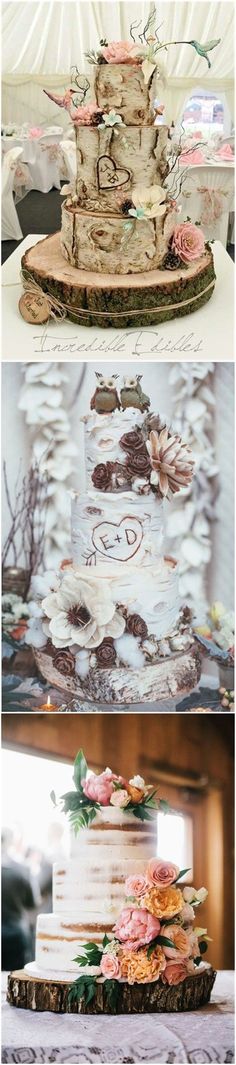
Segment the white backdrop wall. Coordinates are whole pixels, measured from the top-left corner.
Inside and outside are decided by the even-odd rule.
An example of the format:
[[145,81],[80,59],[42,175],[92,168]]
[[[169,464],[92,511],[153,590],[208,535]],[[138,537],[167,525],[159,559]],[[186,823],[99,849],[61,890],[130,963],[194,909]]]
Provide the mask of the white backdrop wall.
[[[140,18],[145,21],[152,5],[148,2],[113,0],[70,0],[49,2],[45,0],[7,0],[2,4],[3,54],[2,64],[3,84],[2,107],[2,121],[21,123],[25,121],[45,123],[49,121],[68,127],[67,114],[49,101],[42,91],[44,87],[60,93],[70,81],[70,68],[75,64],[92,78],[93,68],[84,61],[84,53],[98,45],[100,39],[105,36],[109,39],[128,39],[130,23]],[[167,87],[161,94],[166,104],[166,117],[169,122],[180,118],[185,100],[196,86],[224,93],[232,116],[234,99],[233,76],[234,4],[229,0],[198,0],[197,4],[189,0],[164,0],[157,4],[158,22],[161,40],[197,40],[201,42],[221,37],[221,45],[211,53],[212,68],[208,70],[206,61],[197,56],[193,48],[182,45],[161,53],[167,76]]]
[[[213,548],[212,559],[207,572],[207,592],[209,600],[220,599],[232,610],[234,605],[233,580],[234,503],[233,496],[234,410],[233,366],[227,363],[215,364],[214,389],[216,404],[214,441],[216,450],[216,458],[219,468],[219,480],[220,492],[217,503],[217,512],[218,520],[211,526]],[[22,471],[26,472],[30,459],[30,434],[25,425],[25,416],[16,408],[23,379],[20,364],[3,364],[3,458],[7,458],[7,468],[10,491],[14,494],[14,488],[20,457],[22,461]],[[117,373],[117,368],[102,362],[87,364],[85,379],[79,396],[69,413],[71,424],[71,435],[78,448],[78,458],[75,462],[75,472],[71,479],[71,485],[79,490],[84,488],[83,435],[83,426],[80,420],[81,416],[89,409],[90,399],[95,387],[94,371],[98,369],[106,375],[113,370]],[[143,372],[144,389],[151,396],[151,407],[171,421],[174,399],[169,383],[170,364],[139,363],[138,372]],[[82,368],[74,363],[62,366],[69,378],[65,387],[65,395],[68,405],[73,399]],[[4,498],[3,503],[3,533],[4,539],[8,530],[9,520]],[[128,363],[121,366],[119,389],[124,373],[134,373],[134,363]]]

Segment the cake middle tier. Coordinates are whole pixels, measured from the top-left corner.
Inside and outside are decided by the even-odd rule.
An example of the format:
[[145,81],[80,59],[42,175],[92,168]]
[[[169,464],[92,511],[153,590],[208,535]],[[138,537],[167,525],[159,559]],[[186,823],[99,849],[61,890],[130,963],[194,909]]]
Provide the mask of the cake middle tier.
[[79,126],[76,129],[76,190],[79,205],[87,209],[94,209],[103,213],[115,212],[120,213],[123,199],[132,200],[132,191],[135,186],[145,185],[145,188],[156,184],[162,186],[168,171],[166,151],[168,142],[168,127],[143,126],[142,128],[128,126],[99,129],[95,127]]
[[138,496],[134,491],[128,491],[116,493],[95,491],[91,489],[87,494],[79,496],[76,492],[72,492],[71,520],[72,524],[72,551],[73,563],[88,566],[98,566],[107,572],[109,568],[119,566],[124,575],[127,566],[149,565],[160,558],[163,540],[163,503],[152,493],[146,496]]
[[69,200],[62,206],[61,252],[65,259],[71,263],[74,267],[99,273],[106,274],[130,275],[155,270],[162,264],[168,251],[170,241],[175,226],[176,212],[167,204],[165,212],[161,217],[154,217],[136,218],[117,213],[106,215],[102,211],[86,210],[76,206]]

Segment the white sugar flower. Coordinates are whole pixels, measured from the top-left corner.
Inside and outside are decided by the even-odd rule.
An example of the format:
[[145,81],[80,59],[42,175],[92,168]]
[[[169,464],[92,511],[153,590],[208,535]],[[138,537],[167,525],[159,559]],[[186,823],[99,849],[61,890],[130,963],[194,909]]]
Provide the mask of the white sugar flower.
[[136,776],[129,780],[129,784],[133,785],[135,787],[142,789],[144,788],[145,784],[144,778],[137,774]]
[[44,630],[51,638],[54,646],[70,646],[74,644],[80,647],[93,648],[99,646],[105,636],[118,637],[124,632],[125,624],[123,617],[116,610],[115,605],[112,601],[107,587],[100,581],[88,582],[75,573],[69,572],[62,579],[59,590],[44,598],[42,605],[46,615],[49,619],[49,623],[44,624]]
[[132,194],[132,201],[137,209],[142,208],[145,214],[145,218],[151,218],[160,217],[165,214],[167,205],[166,204],[166,193],[162,187],[158,185],[154,185],[149,188],[141,185],[135,188]]

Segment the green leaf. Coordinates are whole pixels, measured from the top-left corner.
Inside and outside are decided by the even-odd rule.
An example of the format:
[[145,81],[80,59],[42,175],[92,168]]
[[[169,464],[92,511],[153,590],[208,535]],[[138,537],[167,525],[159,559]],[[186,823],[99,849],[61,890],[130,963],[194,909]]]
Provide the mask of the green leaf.
[[83,753],[82,749],[80,749],[76,757],[74,764],[74,770],[73,779],[77,790],[81,790],[82,780],[86,778],[88,768],[86,760]]
[[143,804],[139,804],[131,807],[131,803],[129,806],[129,810],[132,809],[132,812],[136,818],[141,820],[142,821],[149,820],[147,821],[152,821],[153,819],[152,815],[150,813],[145,807]]
[[162,799],[160,799],[159,802],[159,809],[164,813],[168,813],[170,810],[169,804],[166,800]]
[[95,977],[89,976],[81,976],[69,987],[68,994],[68,1002],[71,1003],[79,1000],[84,996],[86,1005],[92,1000],[95,994],[96,988],[96,981]]
[[198,956],[194,958],[194,963],[197,967],[198,966],[201,964],[201,956]]
[[101,948],[99,948],[97,944],[93,942],[89,942],[83,946],[84,954],[83,956],[78,956],[73,960],[78,964],[83,967],[86,965],[99,967],[103,953]]
[[108,944],[109,942],[110,944],[110,940],[106,933],[105,934],[103,938],[103,948],[105,948]]
[[56,799],[55,791],[53,789],[50,794],[50,797],[52,802],[54,806],[57,806]]
[[180,879],[181,878],[189,871],[190,871],[190,867],[188,868],[186,868],[180,871],[178,875],[173,883],[177,883]]
[[108,979],[104,981],[104,988],[107,1000],[108,1005],[115,1011],[117,1005],[119,993],[119,981],[115,980]]
[[199,942],[198,947],[199,945],[199,950],[201,955],[207,952],[208,946],[207,942],[204,941],[206,940],[203,940]]

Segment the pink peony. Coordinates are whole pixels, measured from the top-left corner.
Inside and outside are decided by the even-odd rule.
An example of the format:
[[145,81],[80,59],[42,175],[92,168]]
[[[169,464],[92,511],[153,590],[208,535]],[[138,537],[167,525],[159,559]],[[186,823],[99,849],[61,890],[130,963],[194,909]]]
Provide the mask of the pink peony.
[[107,63],[117,64],[130,63],[137,63],[137,58],[135,45],[128,41],[129,42],[110,42],[110,44],[101,48],[101,53]]
[[199,227],[190,222],[186,222],[180,224],[175,227],[172,238],[172,248],[184,263],[189,263],[199,258],[204,253],[205,243],[204,235]]
[[127,896],[134,896],[138,898],[145,894],[147,886],[146,878],[142,874],[139,874],[128,877],[125,882],[125,891]]
[[75,124],[84,125],[90,125],[92,121],[93,116],[97,114],[97,113],[101,113],[101,109],[94,102],[85,106],[77,107],[71,116]]
[[172,863],[154,858],[149,861],[146,872],[146,877],[149,884],[161,888],[170,886],[176,879],[179,873],[179,868]]
[[119,808],[123,808],[127,806],[128,805],[130,801],[130,797],[127,791],[126,790],[118,789],[119,790],[114,790],[110,800],[112,805],[115,807]]
[[188,963],[184,962],[173,962],[175,961],[167,963],[162,979],[170,985],[176,985],[184,980],[188,974],[189,970]]
[[100,970],[103,976],[110,978],[115,978],[119,977],[120,973],[120,968],[118,958],[114,955],[108,952],[109,953],[104,953],[101,961]]
[[83,791],[86,797],[105,806],[109,805],[112,793],[114,789],[112,774],[108,774],[106,771],[99,775],[91,774],[87,779],[82,781]]
[[162,934],[173,942],[173,947],[163,947],[164,953],[167,958],[174,959],[182,961],[190,956],[191,952],[191,943],[190,936],[187,931],[184,930],[181,925],[177,923],[162,926]]
[[130,905],[122,910],[120,915],[113,930],[120,941],[125,944],[126,950],[134,951],[151,942],[160,932],[160,921],[144,909],[137,909]]

